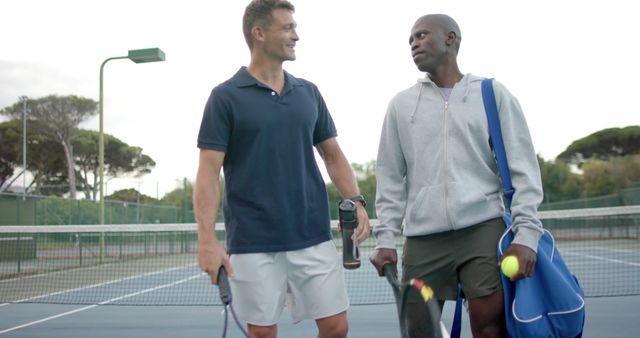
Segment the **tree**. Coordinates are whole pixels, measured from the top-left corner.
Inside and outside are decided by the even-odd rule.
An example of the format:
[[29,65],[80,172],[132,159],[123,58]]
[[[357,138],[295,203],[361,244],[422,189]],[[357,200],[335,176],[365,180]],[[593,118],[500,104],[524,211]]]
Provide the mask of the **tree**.
[[553,161],[546,161],[538,155],[538,160],[541,172],[544,194],[544,202],[548,203],[579,198],[581,195],[581,182],[580,177],[577,173],[573,173],[568,164],[561,160],[557,159]]
[[575,141],[563,152],[558,157],[564,160],[580,164],[585,160],[594,157],[602,160],[606,160],[618,156],[623,156],[636,154],[640,154],[640,126],[629,126],[624,128],[610,128],[601,130]]
[[615,192],[616,186],[609,163],[592,157],[582,164],[583,176],[584,197],[592,197],[611,194]]
[[157,199],[141,193],[138,190],[132,188],[119,190],[104,198],[109,200],[135,203],[150,204],[157,202]]
[[591,197],[609,194],[630,186],[640,180],[640,132],[640,126],[630,126],[622,128],[609,128],[598,131],[588,136],[575,141],[563,152],[557,158],[578,166],[582,172],[581,177],[582,197]]
[[[193,202],[192,198],[193,194],[193,183],[184,178],[183,180],[177,182],[177,187],[173,190],[165,194],[161,200],[162,204],[174,206],[181,209],[181,214],[178,220],[183,222],[189,220],[189,212],[193,210]],[[222,221],[222,206],[220,206],[217,216],[217,221]],[[220,177],[221,196],[223,196],[224,184],[224,180]]]
[[582,176],[583,188],[585,197],[591,197],[611,194],[621,189],[628,188],[640,181],[640,155],[623,156],[613,157],[606,161],[593,157],[585,161],[581,168],[583,172]]
[[[65,172],[66,168],[61,145],[49,135],[45,132],[46,128],[43,124],[38,121],[30,121],[27,130],[27,170],[33,175],[33,181],[29,183],[25,189],[27,189],[35,185],[34,189],[37,194],[50,195],[48,194],[60,195],[68,191]],[[14,119],[0,124],[0,135],[2,135],[4,148],[8,149],[7,152],[0,152],[0,163],[4,163],[1,168],[7,171],[9,167],[13,168],[22,167],[22,124],[20,120]],[[5,189],[9,189],[8,185]]]
[[352,164],[358,181],[358,185],[361,193],[366,197],[367,201],[367,207],[366,207],[369,217],[373,218],[377,217],[375,213],[375,209],[376,187],[377,182],[375,173],[376,165],[376,160],[372,160],[363,164]]
[[[31,122],[27,129],[27,168],[33,175],[34,179],[28,186],[34,185],[36,193],[46,195],[52,194],[59,196],[69,192],[68,175],[63,147],[51,134],[46,132],[48,127],[44,125],[39,121],[35,120]],[[99,187],[97,183],[99,175],[98,154],[98,132],[81,129],[75,129],[73,134],[72,145],[74,152],[75,173],[78,178],[78,187],[85,193],[85,198],[95,200]],[[112,136],[105,133],[105,171],[107,177],[120,177],[128,175],[138,177],[150,172],[156,163],[138,147],[131,146]],[[3,141],[0,146],[0,172],[6,172],[10,178],[16,168],[22,166],[22,138],[21,123],[18,119],[0,123],[0,137]]]
[[[155,161],[150,157],[142,152],[140,147],[131,146],[117,138],[111,135],[105,134],[105,176],[120,177],[128,175],[135,177],[139,177],[150,172],[155,166]],[[85,194],[85,198],[95,200],[99,189],[99,160],[98,155],[99,133],[94,131],[78,129],[72,141],[75,151],[75,161],[80,184]]]
[[6,182],[13,176],[15,168],[17,165],[17,152],[15,148],[15,123],[11,122],[0,123],[0,188],[3,188]]
[[[354,171],[361,194],[363,194],[367,200],[367,206],[366,208],[370,218],[375,218],[376,179],[375,174],[376,161],[373,160],[363,164],[352,163],[351,165]],[[330,207],[331,217],[336,220],[338,216],[337,206],[342,197],[333,183],[328,183],[326,185]]]
[[[47,130],[61,145],[63,149],[67,166],[67,175],[69,186],[70,198],[76,199],[76,181],[75,168],[72,139],[76,130],[77,126],[91,116],[97,114],[97,102],[93,100],[72,95],[66,96],[61,96],[51,95],[46,97],[34,100],[30,99],[26,103],[27,111],[27,116],[29,120],[37,120],[48,126]],[[23,103],[19,102],[11,106],[3,109],[1,113],[15,118],[21,116],[23,112]]]
[[615,181],[617,186],[621,188],[628,188],[635,184],[640,183],[640,154],[638,155],[631,155],[620,157],[613,158],[610,162]]
[[69,191],[69,187],[67,175],[67,163],[64,154],[63,146],[47,132],[48,127],[39,121],[30,121],[27,130],[27,146],[28,150],[27,155],[28,170],[33,174],[33,180],[28,187],[35,185],[35,189],[36,194],[61,196]]

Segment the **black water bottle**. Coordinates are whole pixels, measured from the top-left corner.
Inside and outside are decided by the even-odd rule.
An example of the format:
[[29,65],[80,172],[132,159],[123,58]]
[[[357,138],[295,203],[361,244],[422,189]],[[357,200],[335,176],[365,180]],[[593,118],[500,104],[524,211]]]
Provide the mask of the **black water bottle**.
[[339,220],[342,231],[343,255],[343,265],[345,269],[355,269],[359,268],[361,264],[359,254],[359,250],[355,242],[356,240],[352,237],[358,224],[356,204],[352,200],[346,199],[339,202]]

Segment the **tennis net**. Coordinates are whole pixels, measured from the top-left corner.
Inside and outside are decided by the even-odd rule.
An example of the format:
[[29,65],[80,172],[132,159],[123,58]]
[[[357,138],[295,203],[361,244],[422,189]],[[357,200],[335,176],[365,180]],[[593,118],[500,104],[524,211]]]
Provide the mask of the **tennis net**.
[[[0,226],[0,303],[35,303],[133,305],[220,305],[216,289],[211,286],[209,277],[201,272],[197,264],[197,237],[195,224],[136,224],[132,225],[36,226]],[[569,267],[579,280],[588,296],[615,296],[640,294],[640,206],[544,211],[539,214],[546,227],[554,236],[556,244]],[[371,238],[361,245],[362,266],[356,270],[344,270],[350,300],[353,305],[393,303],[393,297],[384,279],[380,278],[367,260],[375,246],[375,241]],[[223,225],[217,226],[218,239],[224,241]],[[341,241],[336,231],[335,236],[336,247],[341,251]],[[402,248],[402,238],[397,238],[398,249]]]

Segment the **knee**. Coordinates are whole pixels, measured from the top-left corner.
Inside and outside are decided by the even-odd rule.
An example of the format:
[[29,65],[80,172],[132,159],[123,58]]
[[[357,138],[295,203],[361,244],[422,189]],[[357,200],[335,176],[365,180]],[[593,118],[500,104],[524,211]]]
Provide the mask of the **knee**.
[[506,337],[506,329],[502,296],[502,292],[496,292],[494,294],[469,300],[471,326],[474,337]]
[[275,326],[265,327],[255,326],[249,325],[249,336],[252,338],[275,338],[277,335],[277,330]]
[[480,323],[472,323],[471,327],[474,338],[496,338],[507,337],[505,323],[497,318],[495,321],[487,321]]
[[326,329],[322,332],[320,333],[319,337],[324,338],[346,338],[348,333],[348,324],[346,321],[342,321],[338,323],[337,323]]
[[474,332],[473,331],[473,335],[474,337],[483,338],[497,338],[506,337],[504,330],[502,330],[500,326],[496,326],[490,325],[492,326],[487,326],[480,328]]

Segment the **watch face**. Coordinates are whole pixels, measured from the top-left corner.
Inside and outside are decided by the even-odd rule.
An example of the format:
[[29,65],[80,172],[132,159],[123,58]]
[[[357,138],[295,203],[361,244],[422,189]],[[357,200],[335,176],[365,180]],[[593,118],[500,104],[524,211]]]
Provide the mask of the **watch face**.
[[356,206],[354,201],[349,199],[345,199],[347,200],[342,200],[339,204],[339,210],[342,211],[352,211],[356,209]]

